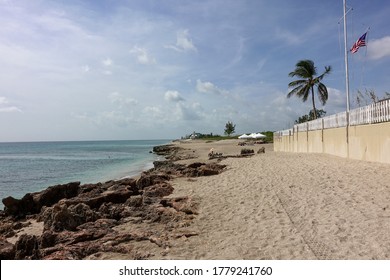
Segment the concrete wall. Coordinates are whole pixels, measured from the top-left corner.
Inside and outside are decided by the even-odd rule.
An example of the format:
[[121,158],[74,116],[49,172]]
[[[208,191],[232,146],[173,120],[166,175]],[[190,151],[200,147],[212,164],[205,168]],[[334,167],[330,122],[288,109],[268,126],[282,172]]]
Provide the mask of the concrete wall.
[[324,153],[347,158],[369,161],[386,163],[390,163],[390,121],[383,123],[355,126],[351,126],[347,132],[347,127],[326,129],[322,130],[295,132],[290,136],[274,137],[274,151],[297,152]]

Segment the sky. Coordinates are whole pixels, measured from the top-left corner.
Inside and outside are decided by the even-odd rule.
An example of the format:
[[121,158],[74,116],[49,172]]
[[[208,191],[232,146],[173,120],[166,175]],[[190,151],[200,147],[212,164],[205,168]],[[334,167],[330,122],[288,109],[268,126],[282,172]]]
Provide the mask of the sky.
[[[323,80],[329,91],[328,103],[323,107],[316,98],[317,108],[326,110],[328,116],[346,110],[345,76],[343,36],[343,0],[198,0],[84,0],[0,0],[0,142],[26,141],[97,140],[157,139],[175,139],[193,132],[223,134],[226,122],[232,121],[238,134],[290,128],[298,117],[308,113],[312,105],[296,97],[287,98],[288,84],[294,79],[288,76],[300,59],[312,59],[320,75],[329,64],[333,72]],[[349,0],[347,6],[353,9],[347,14],[348,32],[348,49],[369,28],[366,47],[361,47],[356,54],[349,54],[350,88],[351,109],[356,107],[355,98],[357,91],[374,90],[379,97],[390,91],[390,6],[387,0]]]

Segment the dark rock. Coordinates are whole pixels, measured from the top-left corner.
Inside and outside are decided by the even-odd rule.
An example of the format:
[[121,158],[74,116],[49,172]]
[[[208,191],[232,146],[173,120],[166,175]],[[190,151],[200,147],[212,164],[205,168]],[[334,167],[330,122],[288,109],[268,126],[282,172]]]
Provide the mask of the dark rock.
[[95,209],[100,207],[104,203],[124,203],[128,198],[134,194],[133,191],[129,190],[126,188],[119,188],[116,190],[109,190],[104,192],[96,191],[81,195],[72,199],[65,200],[64,203],[68,205],[72,205],[82,203],[88,205],[91,209]]
[[60,200],[64,198],[69,198],[77,196],[79,191],[80,182],[67,183],[69,184],[52,186],[40,192],[34,193],[29,193],[25,195],[22,199],[16,199],[12,197],[8,197],[2,200],[5,206],[4,210],[6,214],[15,216],[20,217],[24,217],[30,214],[36,214],[40,212],[43,206],[51,206],[56,203]]
[[39,247],[43,249],[45,248],[54,247],[56,244],[56,240],[58,235],[59,234],[50,230],[45,230],[47,231],[44,231],[40,238],[40,240]]
[[198,168],[205,165],[205,163],[197,162],[193,163],[192,163],[187,166],[189,168]]
[[169,184],[167,183],[161,183],[150,186],[144,189],[144,191],[143,196],[152,197],[162,197],[167,196],[173,193],[174,188]]
[[39,259],[40,257],[39,251],[38,248],[39,246],[38,237],[34,235],[30,235],[24,234],[19,237],[19,238],[15,244],[15,259],[19,260],[28,259]]
[[[219,174],[226,166],[227,165],[222,165],[215,163],[204,164],[202,163],[194,163],[190,165],[189,165],[187,169],[183,171],[183,174],[188,177],[189,177],[210,176]],[[189,166],[193,166],[192,168]]]
[[6,239],[0,236],[0,259],[3,260],[13,260],[15,257],[15,248],[14,244],[9,243]]
[[107,230],[118,225],[118,221],[114,219],[110,219],[102,218],[103,219],[99,219],[93,222],[89,222],[79,226],[78,229],[94,230],[103,229]]
[[153,147],[153,152],[158,155],[170,155],[180,149],[180,148],[174,145],[170,144],[166,145],[157,146]]
[[143,190],[145,188],[155,184],[163,183],[169,180],[171,178],[167,175],[163,174],[142,174],[140,178],[138,179],[136,183],[137,187],[139,190]]
[[33,194],[33,198],[36,205],[36,213],[40,213],[39,212],[43,206],[51,206],[56,203],[60,200],[65,198],[68,199],[77,196],[79,192],[80,182],[71,182],[71,183],[60,185],[52,186],[41,192]]
[[241,149],[241,153],[239,154],[244,155],[254,154],[254,150],[252,149]]
[[153,162],[154,166],[154,169],[150,170],[153,172],[158,172],[168,174],[166,175],[180,176],[181,172],[187,168],[186,165],[182,164],[177,164],[171,161],[167,161],[157,161]]
[[5,237],[11,237],[15,235],[15,231],[14,225],[20,223],[16,222],[9,218],[5,218],[7,219],[2,219],[0,222],[0,234]]
[[131,196],[125,203],[126,206],[133,207],[138,207],[142,206],[142,202],[143,200],[141,195],[136,195],[138,196]]
[[64,203],[54,205],[53,207],[48,207],[44,209],[40,219],[44,222],[44,230],[51,230],[56,232],[65,230],[69,230],[74,231],[78,226],[87,222],[94,221],[100,217],[100,215],[91,209],[88,205],[81,203],[74,205],[70,205],[69,207]]
[[120,220],[122,218],[128,215],[128,212],[126,208],[127,207],[125,204],[121,204],[105,203],[101,205],[98,211],[101,216],[108,219]]
[[3,199],[2,201],[5,207],[4,208],[4,212],[8,215],[12,215],[18,217],[23,217],[28,214],[36,213],[36,210],[32,194],[28,193],[21,199],[16,199],[10,196]]

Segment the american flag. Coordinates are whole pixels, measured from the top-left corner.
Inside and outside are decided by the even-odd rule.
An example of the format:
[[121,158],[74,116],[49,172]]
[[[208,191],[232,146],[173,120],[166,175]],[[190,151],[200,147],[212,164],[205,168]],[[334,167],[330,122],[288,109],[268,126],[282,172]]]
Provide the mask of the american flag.
[[353,53],[356,53],[358,51],[359,47],[364,46],[366,46],[366,36],[367,32],[365,33],[355,42],[350,51]]

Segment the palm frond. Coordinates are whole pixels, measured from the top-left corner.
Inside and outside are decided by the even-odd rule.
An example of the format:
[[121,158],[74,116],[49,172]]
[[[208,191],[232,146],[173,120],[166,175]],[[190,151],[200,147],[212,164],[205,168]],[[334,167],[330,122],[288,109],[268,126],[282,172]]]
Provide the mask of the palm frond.
[[288,87],[294,87],[299,85],[303,85],[307,83],[307,80],[295,80],[297,81],[293,81],[288,84]]
[[327,99],[328,101],[328,93],[327,88],[323,83],[319,83],[317,87],[318,95],[318,97],[319,99],[323,106],[324,104],[325,106]]
[[325,66],[325,72],[319,76],[315,79],[314,79],[316,83],[320,82],[324,77],[330,73],[332,69],[331,66]]
[[311,87],[310,84],[306,84],[298,94],[297,92],[297,96],[301,97],[303,102],[306,102],[308,98],[310,91]]
[[316,69],[314,66],[314,62],[310,60],[301,60],[300,62],[299,60],[294,71],[290,72],[289,75],[291,77],[297,76],[303,78],[312,78],[316,73]]
[[294,95],[298,95],[297,93],[301,91],[301,89],[306,85],[301,85],[291,90],[287,95],[288,99],[289,98]]

